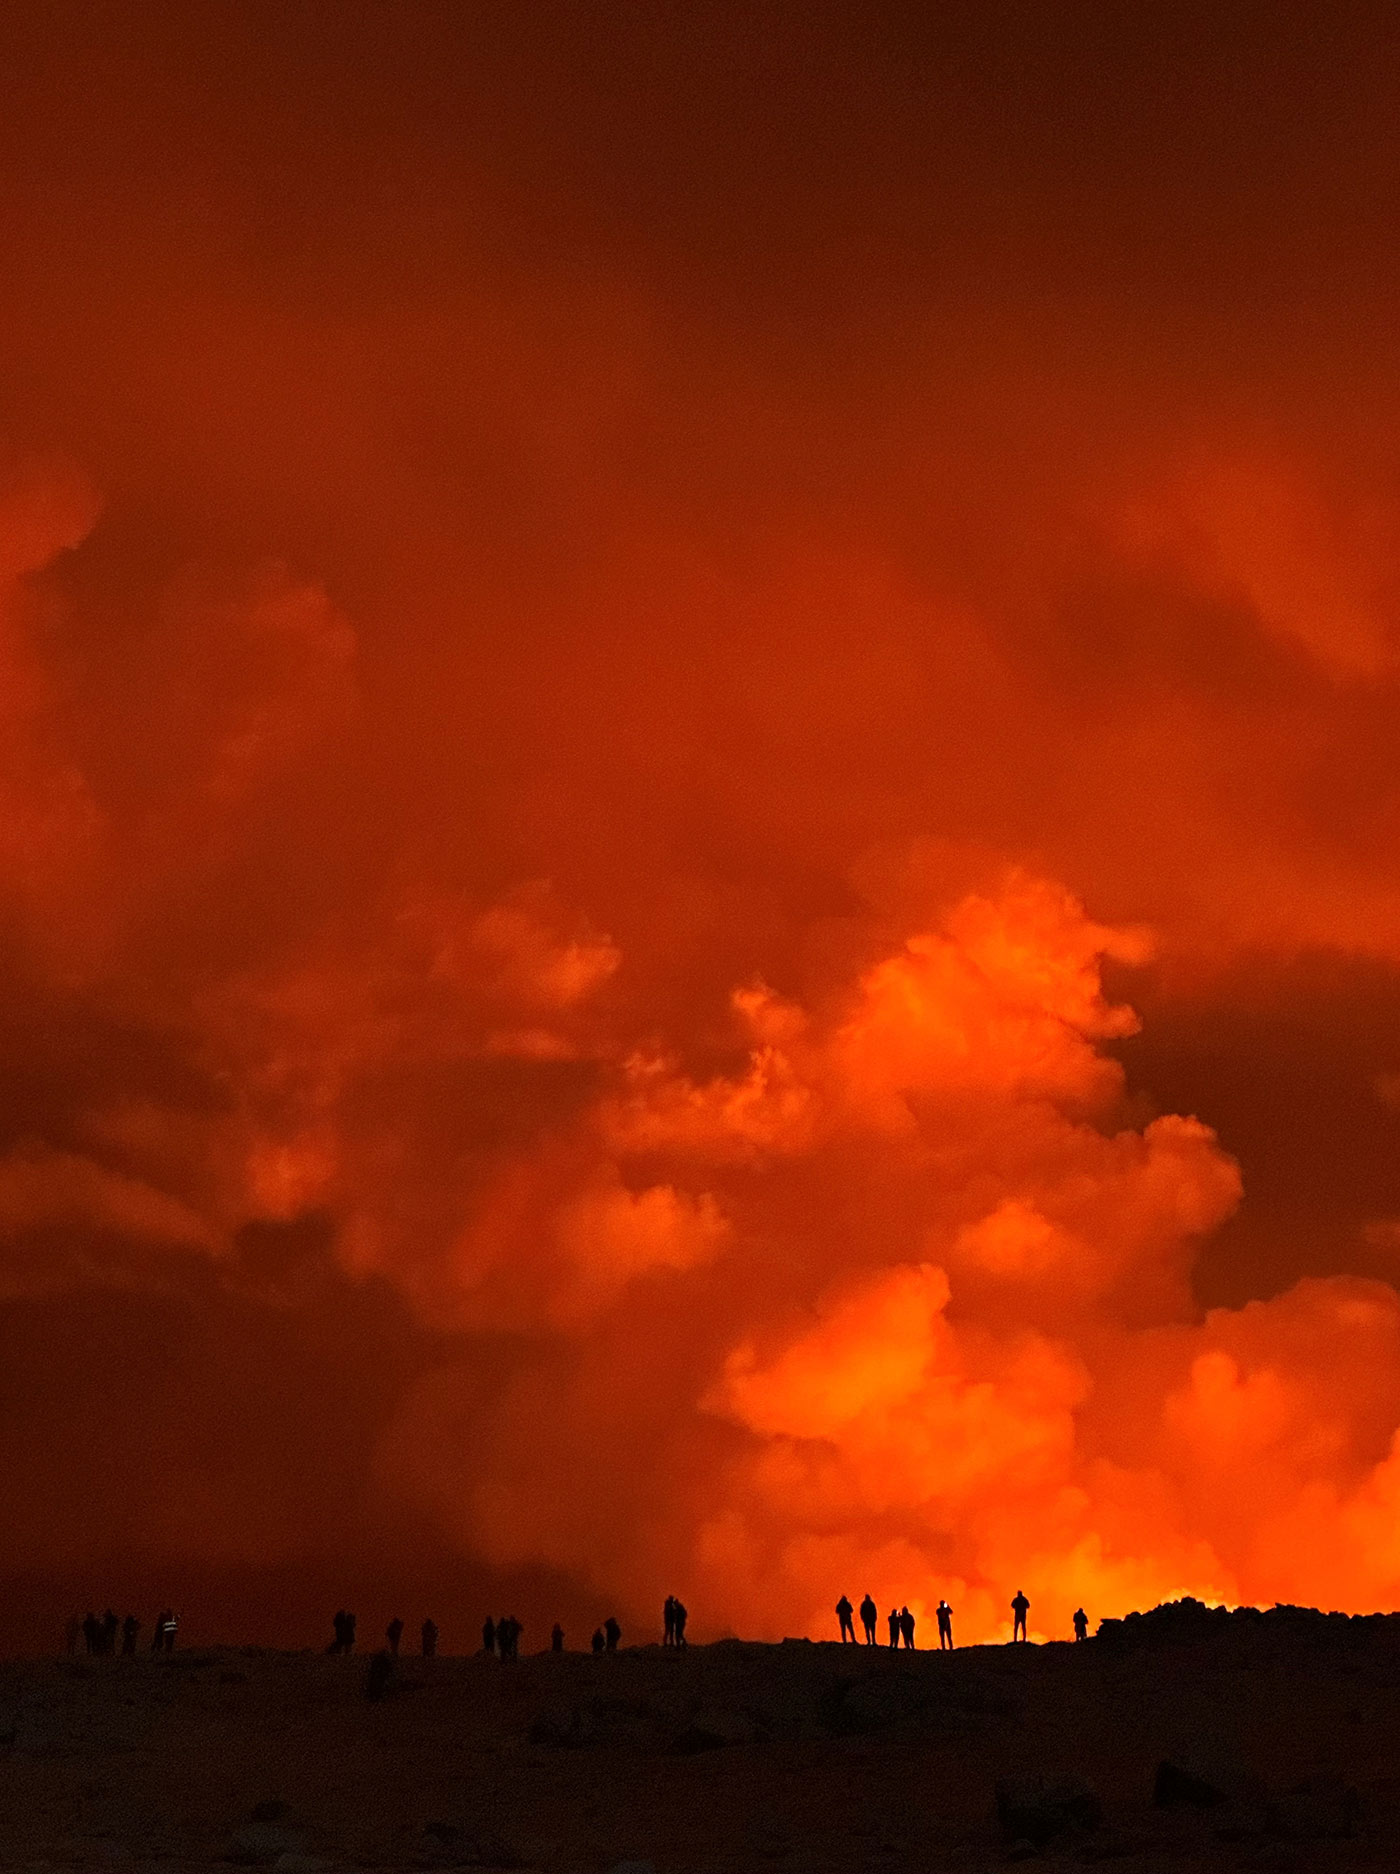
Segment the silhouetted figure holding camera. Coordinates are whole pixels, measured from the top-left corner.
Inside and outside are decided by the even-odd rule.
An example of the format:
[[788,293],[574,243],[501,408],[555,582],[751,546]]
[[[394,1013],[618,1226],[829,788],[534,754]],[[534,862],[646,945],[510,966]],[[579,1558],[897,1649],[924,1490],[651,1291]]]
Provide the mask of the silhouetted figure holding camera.
[[1022,1591],[1019,1589],[1011,1604],[1014,1618],[1013,1629],[1013,1643],[1018,1640],[1023,1642],[1027,1641],[1027,1617],[1030,1603]]
[[848,1598],[843,1594],[835,1608],[838,1617],[841,1643],[848,1641],[855,1644],[855,1635],[853,1621],[854,1609]]
[[940,1650],[953,1650],[952,1611],[950,1604],[944,1599],[939,1603],[936,1611]]

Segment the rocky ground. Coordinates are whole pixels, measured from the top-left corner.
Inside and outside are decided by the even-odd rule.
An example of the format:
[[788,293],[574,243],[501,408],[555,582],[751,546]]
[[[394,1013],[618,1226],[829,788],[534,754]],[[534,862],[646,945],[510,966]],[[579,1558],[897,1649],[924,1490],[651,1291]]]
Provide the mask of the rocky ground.
[[237,1863],[302,1874],[345,1868],[537,1869],[542,1874],[598,1874],[645,1862],[659,1874],[996,1868],[1018,1860],[1059,1867],[1389,1869],[1400,1867],[1400,1621],[1289,1614],[1213,1616],[1188,1606],[1111,1626],[1089,1643],[905,1654],[803,1642],[625,1650],[614,1656],[403,1660],[385,1697],[366,1698],[367,1659],[242,1650],[0,1666],[0,1867],[175,1869]]

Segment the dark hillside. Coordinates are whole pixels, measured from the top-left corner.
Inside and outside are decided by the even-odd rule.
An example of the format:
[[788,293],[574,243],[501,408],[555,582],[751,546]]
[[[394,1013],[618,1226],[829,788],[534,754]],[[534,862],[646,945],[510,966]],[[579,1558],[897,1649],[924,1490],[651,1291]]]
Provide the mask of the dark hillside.
[[171,1868],[234,1862],[308,1874],[315,1868],[487,1867],[598,1874],[626,1861],[650,1862],[659,1874],[982,1868],[1036,1855],[1052,1866],[1390,1868],[1400,1865],[1400,1619],[1323,1617],[1299,1610],[1222,1614],[1185,1604],[1113,1624],[1087,1645],[971,1648],[946,1657],[798,1642],[623,1650],[619,1655],[402,1660],[382,1699],[366,1698],[369,1660],[251,1650],[15,1664],[0,1668],[0,1866]]

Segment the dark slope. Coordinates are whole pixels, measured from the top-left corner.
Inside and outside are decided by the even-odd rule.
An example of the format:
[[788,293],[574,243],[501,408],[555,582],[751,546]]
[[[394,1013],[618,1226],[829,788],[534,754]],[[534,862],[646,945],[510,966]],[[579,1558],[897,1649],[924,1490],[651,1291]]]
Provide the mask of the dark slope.
[[[558,1874],[595,1874],[625,1860],[650,1860],[660,1874],[1000,1867],[1028,1831],[1053,1865],[1108,1859],[1121,1868],[1400,1866],[1400,1620],[1212,1613],[1185,1607],[1114,1625],[1085,1646],[973,1648],[948,1657],[791,1642],[776,1646],[729,1642],[672,1655],[653,1646],[598,1659],[582,1655],[402,1661],[387,1697],[366,1700],[367,1660],[233,1650],[160,1658],[31,1662],[0,1667],[0,1865],[196,1867],[239,1858],[306,1872],[312,1867],[514,1866]],[[1041,1777],[1087,1783],[1103,1813],[1070,1803],[1061,1834],[1054,1801],[1013,1791],[1006,1832],[993,1813],[997,1780]]]

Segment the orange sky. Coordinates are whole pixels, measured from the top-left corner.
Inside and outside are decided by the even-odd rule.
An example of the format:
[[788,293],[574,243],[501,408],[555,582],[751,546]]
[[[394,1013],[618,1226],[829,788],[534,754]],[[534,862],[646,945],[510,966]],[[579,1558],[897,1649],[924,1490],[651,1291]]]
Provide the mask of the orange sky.
[[1173,1595],[1400,1606],[1400,1171],[1400,824],[1395,21],[1378,10],[994,5],[482,7],[211,1],[196,8],[10,7],[0,29],[0,1491],[8,1524],[0,1644],[45,1647],[72,1606],[180,1603],[194,1635],[317,1640],[333,1607],[437,1620],[459,1646],[489,1606],[581,1634],[613,1608],[638,1633],[675,1590],[699,1634],[821,1632],[838,1595],[956,1606],[963,1637],[996,1635],[1019,1585],[1041,1633]]

